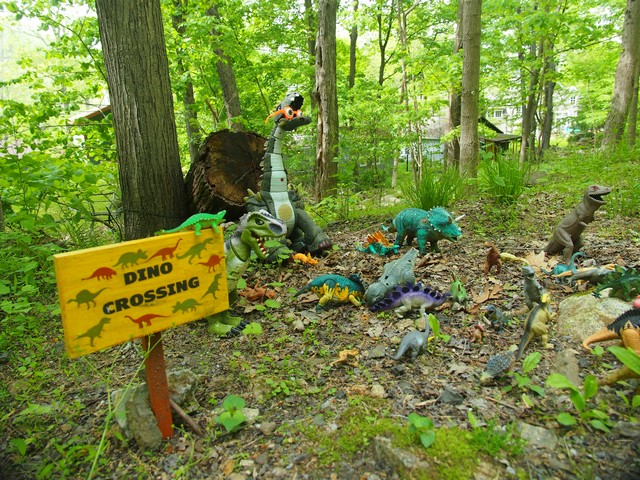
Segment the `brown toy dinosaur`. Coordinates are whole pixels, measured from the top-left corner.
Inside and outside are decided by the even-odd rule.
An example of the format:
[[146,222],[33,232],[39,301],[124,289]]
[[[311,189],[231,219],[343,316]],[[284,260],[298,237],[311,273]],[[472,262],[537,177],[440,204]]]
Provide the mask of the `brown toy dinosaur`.
[[488,275],[493,267],[496,266],[496,273],[499,274],[501,270],[502,264],[500,253],[496,247],[493,243],[488,242],[484,245],[489,247],[485,261],[483,272],[484,275]]
[[[582,344],[586,349],[590,350],[590,344],[610,340],[620,339],[625,347],[630,348],[640,355],[640,297],[639,295],[633,303],[633,308],[625,312],[605,328],[593,334],[585,339]],[[620,380],[639,377],[639,376],[625,365],[598,382],[602,385],[610,385]]]
[[579,251],[583,244],[581,235],[588,223],[592,222],[594,218],[594,214],[600,207],[606,203],[602,198],[611,193],[612,188],[595,185],[591,185],[586,190],[580,204],[564,218],[556,228],[551,239],[544,250],[547,254],[556,254],[562,252],[564,263],[568,264],[573,253]]

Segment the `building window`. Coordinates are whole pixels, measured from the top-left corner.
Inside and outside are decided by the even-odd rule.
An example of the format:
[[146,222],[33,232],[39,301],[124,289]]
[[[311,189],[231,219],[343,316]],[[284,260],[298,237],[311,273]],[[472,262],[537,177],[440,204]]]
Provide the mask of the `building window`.
[[503,110],[494,110],[493,115],[494,118],[501,118],[503,113]]
[[569,99],[571,105],[575,105],[576,103],[576,96],[571,96]]

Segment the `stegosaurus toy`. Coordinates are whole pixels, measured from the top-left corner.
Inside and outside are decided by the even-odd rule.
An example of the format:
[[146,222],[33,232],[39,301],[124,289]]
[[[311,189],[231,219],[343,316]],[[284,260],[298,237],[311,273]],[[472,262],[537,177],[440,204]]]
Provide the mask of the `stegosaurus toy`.
[[391,254],[397,254],[399,250],[399,245],[394,245],[389,242],[381,231],[377,231],[367,236],[367,242],[364,246],[356,245],[356,250],[365,253],[370,253],[382,256],[385,256]]
[[329,303],[339,303],[350,302],[357,307],[361,306],[364,295],[365,287],[363,282],[357,274],[352,274],[348,278],[337,274],[324,274],[315,278],[297,292],[294,296],[298,296],[309,291],[313,291],[320,299],[316,307],[316,311],[322,311],[324,306]]
[[625,301],[631,301],[640,295],[640,272],[635,269],[616,266],[614,271],[607,274],[604,278],[593,293],[594,296],[599,297],[601,292],[606,289],[611,289],[609,296],[619,298]]

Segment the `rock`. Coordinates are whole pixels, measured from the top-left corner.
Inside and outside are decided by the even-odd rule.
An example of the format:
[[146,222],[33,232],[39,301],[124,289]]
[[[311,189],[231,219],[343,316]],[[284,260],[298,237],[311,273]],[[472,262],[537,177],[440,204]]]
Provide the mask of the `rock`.
[[262,422],[261,424],[257,425],[257,427],[262,434],[266,436],[273,434],[277,427],[277,424],[274,422]]
[[196,374],[190,370],[186,369],[180,370],[167,372],[167,380],[171,397],[174,402],[183,408],[187,412],[194,411],[198,405],[194,395],[195,387],[197,386],[198,378]]
[[377,358],[384,358],[385,356],[385,346],[380,344],[369,350],[367,353],[368,358],[372,359]]
[[553,363],[555,367],[554,371],[565,376],[575,385],[580,385],[582,381],[579,375],[579,366],[577,358],[578,351],[569,348],[558,352],[555,355]]
[[400,448],[393,447],[389,438],[378,436],[373,439],[373,446],[376,453],[380,460],[389,465],[390,469],[399,473],[406,473],[406,476],[402,475],[403,478],[414,478],[413,472],[427,473],[424,471],[429,469],[429,464],[408,451]]
[[556,336],[568,335],[577,342],[581,342],[590,335],[600,330],[612,322],[620,315],[631,308],[630,304],[619,299],[615,298],[597,298],[592,295],[572,295],[559,303],[559,309],[557,319]]
[[293,326],[294,330],[298,332],[302,332],[305,330],[305,326],[303,322],[303,321],[298,319],[293,322]]
[[527,441],[530,446],[534,446],[540,448],[545,448],[551,450],[555,450],[557,443],[557,435],[551,430],[550,430],[523,422],[518,422],[521,438]]
[[129,433],[135,440],[140,449],[144,451],[154,451],[159,449],[162,443],[162,434],[158,426],[157,421],[149,403],[149,395],[146,383],[133,388],[130,394],[125,396],[124,406],[126,413],[127,425]]
[[443,391],[439,394],[438,400],[443,403],[455,406],[463,403],[464,397],[459,393],[454,390],[450,387],[446,386]]
[[371,386],[370,396],[376,398],[384,398],[386,397],[386,393],[384,387],[381,385],[376,383]]

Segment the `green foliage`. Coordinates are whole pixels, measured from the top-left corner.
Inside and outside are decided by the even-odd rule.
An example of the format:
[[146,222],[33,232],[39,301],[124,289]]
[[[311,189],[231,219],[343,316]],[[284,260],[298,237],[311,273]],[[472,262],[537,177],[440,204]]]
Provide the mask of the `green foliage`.
[[[541,354],[538,352],[532,352],[522,361],[522,373],[518,373],[517,371],[510,371],[509,373],[515,381],[515,387],[522,392],[521,397],[524,403],[529,407],[533,407],[534,403],[527,393],[528,390],[535,393],[540,397],[544,396],[545,392],[543,388],[532,383],[532,379],[528,374],[534,370],[538,365],[541,359]],[[507,391],[511,390],[511,384],[503,389]]]
[[441,341],[446,344],[450,341],[450,335],[442,333],[440,329],[440,324],[438,320],[434,315],[430,313],[427,318],[430,328],[432,334],[434,339],[434,346],[437,341]]
[[526,186],[526,182],[530,169],[529,164],[521,165],[518,159],[505,155],[499,155],[494,158],[493,155],[487,155],[482,161],[479,166],[478,179],[479,189],[487,194],[498,203],[505,204],[512,204],[518,201],[524,192]]
[[569,391],[569,396],[574,407],[578,414],[577,418],[569,412],[564,412],[560,413],[556,416],[556,420],[563,426],[572,426],[579,422],[584,422],[588,424],[593,428],[604,432],[608,432],[612,424],[604,408],[591,407],[588,402],[597,394],[598,388],[598,383],[596,377],[592,375],[585,377],[582,393],[568,378],[563,375],[555,373],[549,376],[546,382],[546,384],[552,387]]
[[423,169],[422,179],[417,184],[413,183],[403,184],[402,191],[404,196],[410,206],[427,210],[437,206],[448,207],[458,200],[462,198],[465,190],[465,180],[460,175],[456,169],[450,168],[444,168],[428,167]]
[[625,348],[620,346],[611,346],[607,349],[616,356],[616,358],[634,372],[640,376],[640,356],[636,352],[629,348]]
[[435,442],[436,434],[433,422],[428,417],[424,417],[414,412],[413,412],[408,415],[407,420],[409,423],[409,431],[410,433],[419,437],[420,442],[424,448],[428,448]]
[[240,397],[233,395],[228,395],[223,401],[222,408],[225,410],[214,419],[216,423],[223,426],[228,433],[236,431],[241,428],[242,424],[246,422],[246,418],[243,412],[245,405],[245,400]]

